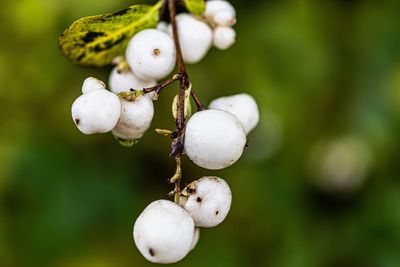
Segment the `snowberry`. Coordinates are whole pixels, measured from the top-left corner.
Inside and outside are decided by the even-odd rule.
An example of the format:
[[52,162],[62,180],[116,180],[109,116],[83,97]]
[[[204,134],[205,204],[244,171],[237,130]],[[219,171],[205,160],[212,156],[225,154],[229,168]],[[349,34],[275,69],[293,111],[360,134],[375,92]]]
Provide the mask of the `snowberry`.
[[205,177],[192,182],[182,191],[182,196],[180,199],[180,204],[190,215],[193,219],[197,227],[213,227],[221,223],[227,215],[230,209],[232,197],[231,191],[227,183],[223,179],[216,177]]
[[195,227],[194,231],[193,238],[190,250],[193,250],[197,244],[199,240],[200,236],[200,228],[196,227]]
[[147,29],[139,32],[131,39],[126,50],[126,58],[132,70],[136,75],[139,78],[143,80],[158,80],[163,78],[169,74],[173,69],[175,65],[176,54],[175,53],[175,46],[173,41],[169,35],[159,30],[153,29]]
[[227,9],[216,12],[213,19],[216,25],[223,26],[231,26],[235,24],[236,23],[235,14],[229,10],[225,10]]
[[[206,54],[211,46],[212,42],[212,31],[210,27],[204,22],[197,19],[193,16],[187,13],[182,13],[176,16],[176,20],[178,29],[178,34],[182,52],[183,59],[185,62],[193,64],[199,62]],[[172,37],[172,26],[169,26],[169,32]]]
[[112,131],[113,134],[119,138],[128,140],[133,139],[137,139],[141,138],[146,131],[150,126],[153,118],[154,113],[154,109],[152,99],[147,95],[141,95],[133,101],[121,100],[121,115],[118,122],[116,126]]
[[166,200],[157,200],[148,205],[135,222],[133,230],[133,235],[136,246],[146,259],[155,263],[173,263],[178,261],[187,255],[191,248],[194,232],[194,224],[193,220],[185,210],[173,202]]
[[252,96],[247,94],[243,93],[242,94],[238,94],[230,96],[222,97],[216,99],[211,102],[209,106],[210,109],[214,109],[223,110],[231,113],[237,117],[242,124],[247,134],[256,127],[259,121],[259,112],[257,104]]
[[156,29],[166,33],[168,32],[168,28],[169,24],[167,22],[163,21],[159,22],[156,26]]
[[71,110],[73,119],[79,130],[84,134],[103,133],[111,131],[116,125],[120,116],[121,110],[121,105],[118,96],[104,89],[93,90],[78,97],[74,102]]
[[206,3],[206,7],[204,15],[207,18],[216,24],[222,26],[230,26],[236,23],[236,13],[234,8],[228,1],[218,0],[213,0],[211,1],[207,1]]
[[93,77],[89,77],[85,79],[82,88],[82,93],[85,94],[90,92],[94,90],[105,89],[105,84],[101,81]]
[[158,83],[154,80],[145,81],[140,79],[132,72],[128,70],[129,71],[119,71],[117,67],[115,67],[111,72],[109,78],[109,86],[111,91],[117,94],[121,92],[126,92],[131,90],[129,89],[141,89],[150,87],[154,86]]
[[246,143],[246,136],[245,131],[241,123],[235,116],[228,112],[220,110],[203,110],[205,111],[196,112],[189,120],[186,127],[184,148],[187,155],[196,165],[208,169],[221,169],[230,166],[238,160],[242,154]]
[[232,46],[235,42],[236,34],[235,30],[229,27],[223,26],[219,26],[214,29],[213,36],[213,45],[219,49],[223,50],[227,49]]

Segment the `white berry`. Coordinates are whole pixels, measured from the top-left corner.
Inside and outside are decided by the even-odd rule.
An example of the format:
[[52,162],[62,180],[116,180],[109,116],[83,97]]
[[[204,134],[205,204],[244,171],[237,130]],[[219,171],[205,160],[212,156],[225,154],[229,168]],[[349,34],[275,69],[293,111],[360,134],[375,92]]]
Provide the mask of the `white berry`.
[[[183,60],[187,63],[191,63],[191,64],[199,62],[205,56],[212,44],[212,31],[210,27],[204,22],[197,19],[193,16],[187,13],[182,13],[176,16],[176,20],[178,29],[178,34],[182,52]],[[172,36],[172,27],[170,25],[169,30],[170,35]]]
[[86,134],[103,133],[111,131],[116,125],[120,116],[121,110],[121,106],[119,98],[114,94],[104,89],[88,92],[78,97],[74,102],[71,110],[73,119],[78,128],[82,133]]
[[235,13],[227,9],[226,9],[216,12],[213,19],[215,24],[221,26],[226,26],[228,27],[233,25],[236,23],[235,14]]
[[175,46],[173,41],[169,35],[159,30],[153,29],[147,29],[139,32],[131,39],[126,50],[126,58],[130,67],[137,77],[143,80],[158,80],[163,78],[169,74],[173,69],[175,65],[176,54],[175,53]]
[[157,200],[148,205],[135,222],[133,230],[133,235],[136,246],[145,258],[150,261],[156,263],[173,263],[178,261],[185,257],[191,248],[194,232],[194,224],[193,220],[185,210],[173,202],[166,200]]
[[230,96],[222,97],[216,99],[211,102],[209,106],[210,109],[214,109],[223,110],[231,113],[237,117],[242,124],[247,134],[256,127],[259,121],[259,112],[257,104],[253,97],[247,94],[243,93],[242,94],[238,94]]
[[168,28],[169,24],[167,22],[163,21],[159,22],[156,26],[156,29],[166,33],[168,32]]
[[116,126],[112,131],[114,135],[122,139],[128,140],[141,138],[150,126],[153,118],[154,113],[154,109],[152,99],[147,95],[143,95],[138,97],[133,101],[121,100],[121,115],[118,122]]
[[236,13],[234,8],[228,1],[218,0],[213,0],[211,1],[207,1],[206,3],[206,7],[204,15],[207,18],[218,25],[223,26],[230,26],[236,23]]
[[220,110],[203,110],[195,113],[189,120],[186,127],[184,148],[187,155],[196,165],[208,169],[222,169],[235,163],[241,156],[246,143],[246,136],[245,131],[241,123],[235,116],[228,112]]
[[105,85],[102,81],[97,79],[93,77],[89,77],[85,79],[82,86],[82,93],[85,94],[95,90],[104,89],[105,89]]
[[117,67],[115,67],[111,72],[109,78],[109,86],[111,91],[117,94],[121,92],[126,92],[131,90],[129,89],[141,89],[155,86],[158,83],[154,80],[151,80],[147,81],[139,79],[134,73],[128,70],[126,71],[119,71]]
[[236,34],[235,30],[229,27],[223,26],[219,26],[214,29],[213,36],[213,45],[217,48],[223,50],[227,49],[232,46],[235,42],[236,38]]
[[226,217],[230,209],[232,198],[231,190],[226,182],[222,179],[217,177],[208,176],[192,182],[182,191],[182,196],[180,199],[180,204],[190,215],[193,219],[197,227],[213,227],[221,223]]

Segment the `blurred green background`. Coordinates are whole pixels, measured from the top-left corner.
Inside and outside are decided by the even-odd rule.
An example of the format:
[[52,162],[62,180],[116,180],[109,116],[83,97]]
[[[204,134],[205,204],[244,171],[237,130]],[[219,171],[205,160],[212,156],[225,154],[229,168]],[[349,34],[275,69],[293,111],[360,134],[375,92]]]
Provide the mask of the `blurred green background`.
[[[225,222],[216,228],[202,230],[199,244],[178,266],[369,267],[396,267],[400,265],[400,1],[327,1],[309,0],[287,1],[233,1],[238,13],[237,43],[227,51],[212,49],[204,60],[188,69],[195,87],[203,102],[208,103],[215,97],[246,91],[257,99],[261,113],[260,126],[249,135],[249,146],[241,160],[235,165],[222,171],[210,171],[199,168],[187,161],[184,165],[184,175],[187,182],[205,175],[217,175],[227,180],[233,192],[232,208]],[[79,94],[83,79],[90,75],[106,80],[110,69],[91,69],[73,66],[59,53],[56,38],[69,24],[80,17],[120,10],[133,3],[126,0],[17,0],[2,0],[0,4],[0,191],[0,267],[107,267],[150,266],[135,247],[131,232],[135,219],[147,204],[166,195],[173,188],[165,181],[174,172],[174,161],[168,157],[170,141],[149,131],[138,145],[130,149],[118,145],[110,134],[87,136],[81,134],[74,125],[70,113],[70,105]],[[173,128],[169,105],[176,90],[170,87],[156,104],[156,115],[152,127]]]

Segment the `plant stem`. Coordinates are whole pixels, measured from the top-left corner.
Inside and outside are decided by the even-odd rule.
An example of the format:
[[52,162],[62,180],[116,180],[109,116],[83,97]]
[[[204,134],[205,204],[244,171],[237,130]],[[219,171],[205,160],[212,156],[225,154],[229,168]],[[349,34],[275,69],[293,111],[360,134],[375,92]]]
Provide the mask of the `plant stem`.
[[176,54],[176,60],[178,67],[178,74],[181,75],[180,80],[180,85],[178,97],[178,115],[176,119],[177,137],[172,144],[172,150],[171,154],[175,157],[177,168],[178,171],[179,168],[179,174],[176,170],[176,172],[172,180],[170,181],[175,183],[174,196],[174,201],[179,204],[181,174],[180,169],[182,153],[183,153],[184,139],[185,126],[186,122],[184,116],[185,100],[184,102],[185,95],[185,91],[189,83],[189,78],[187,74],[185,65],[183,60],[182,53],[179,40],[176,19],[176,13],[175,0],[167,0],[169,9],[170,21],[172,26],[173,38],[175,44]]
[[181,79],[181,75],[180,74],[176,74],[171,78],[163,82],[162,83],[152,87],[142,89],[145,94],[148,93],[155,91],[158,95],[161,91],[161,90],[176,81],[177,81]]
[[141,89],[137,89],[131,88],[130,91],[126,92],[122,92],[118,93],[118,96],[128,101],[134,101],[137,97],[138,95],[145,94],[152,92],[156,92],[155,98],[158,98],[158,96],[164,88],[173,83],[181,79],[181,75],[177,74],[171,78],[155,86]]
[[203,104],[201,102],[199,98],[193,88],[192,87],[191,94],[191,95],[193,99],[194,100],[197,107],[197,110],[200,111],[205,110],[205,108]]

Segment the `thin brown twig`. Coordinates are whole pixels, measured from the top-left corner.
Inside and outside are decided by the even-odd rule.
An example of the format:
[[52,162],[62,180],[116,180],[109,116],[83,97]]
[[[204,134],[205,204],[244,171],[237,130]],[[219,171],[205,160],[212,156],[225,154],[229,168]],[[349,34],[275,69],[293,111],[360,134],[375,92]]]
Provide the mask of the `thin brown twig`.
[[161,83],[151,87],[146,88],[138,89],[131,88],[130,91],[126,92],[122,92],[118,93],[118,96],[128,101],[134,101],[137,97],[138,95],[145,94],[152,92],[156,92],[157,97],[158,96],[164,88],[173,83],[181,79],[181,75],[177,74],[171,78]]
[[[181,75],[179,92],[178,97],[178,115],[176,119],[177,137],[172,144],[172,149],[171,154],[175,157],[177,168],[177,170],[180,169],[182,153],[183,153],[184,139],[185,123],[186,125],[184,114],[185,105],[184,101],[185,97],[185,91],[189,82],[189,78],[187,74],[185,65],[183,60],[182,53],[179,40],[176,19],[176,13],[175,0],[167,0],[170,14],[170,21],[172,26],[173,38],[175,44],[176,54],[176,59],[178,67],[178,73]],[[174,195],[174,200],[177,204],[179,202],[180,190],[181,173],[180,170],[177,176],[174,175],[174,179],[172,180],[175,184]]]
[[192,87],[191,94],[191,95],[197,107],[197,110],[200,111],[205,110],[205,108],[203,104],[201,102],[199,98],[193,88]]
[[146,94],[154,91],[158,93],[163,89],[169,85],[181,79],[181,75],[180,74],[176,74],[171,78],[163,82],[162,83],[152,87],[147,88],[143,88],[143,92]]

